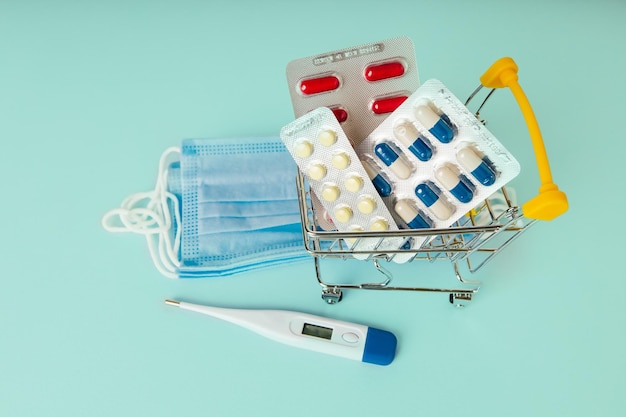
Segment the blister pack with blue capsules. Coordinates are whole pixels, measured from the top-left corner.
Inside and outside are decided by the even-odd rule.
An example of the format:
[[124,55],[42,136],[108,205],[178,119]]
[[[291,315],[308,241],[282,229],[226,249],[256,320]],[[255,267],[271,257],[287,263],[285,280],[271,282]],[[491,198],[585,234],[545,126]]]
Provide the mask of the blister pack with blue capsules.
[[[400,106],[357,147],[357,151],[377,179],[377,191],[385,196],[384,201],[399,221],[401,227],[415,229],[448,227],[501,187],[518,175],[520,171],[520,165],[514,157],[476,117],[467,109],[459,99],[438,80],[428,80]],[[414,245],[421,245],[425,239],[416,239]]]

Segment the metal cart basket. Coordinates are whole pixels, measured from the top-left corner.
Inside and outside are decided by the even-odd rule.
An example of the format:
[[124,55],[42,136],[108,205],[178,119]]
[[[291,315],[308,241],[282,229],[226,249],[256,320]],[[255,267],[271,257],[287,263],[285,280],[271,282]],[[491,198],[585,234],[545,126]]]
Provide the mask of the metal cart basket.
[[[505,186],[451,226],[444,229],[422,229],[376,232],[350,232],[322,231],[317,222],[318,217],[311,199],[308,186],[300,173],[296,179],[305,249],[314,257],[316,277],[322,288],[322,297],[329,305],[341,301],[344,289],[393,290],[445,293],[453,305],[464,306],[480,288],[480,282],[464,279],[461,274],[462,269],[472,273],[476,272],[539,220],[551,220],[568,210],[566,195],[553,183],[543,141],[531,107],[517,81],[517,66],[511,58],[502,58],[494,63],[481,78],[481,84],[467,100],[466,106],[482,87],[493,88],[476,112],[477,118],[482,107],[496,88],[509,87],[518,103],[527,123],[537,159],[541,183],[538,195],[520,207],[512,201]],[[392,274],[380,264],[385,261],[392,261],[397,254],[410,255],[409,263],[418,260],[432,262],[439,260],[449,260],[459,284],[451,287],[425,286],[392,286]],[[329,258],[366,260],[372,262],[377,271],[382,274],[382,280],[365,283],[331,283],[322,277],[322,260]],[[403,248],[392,250],[383,244],[385,239],[403,237],[407,243],[412,239],[426,237],[425,243],[420,247],[413,248],[408,244]],[[352,250],[360,240],[374,238],[377,242],[372,250]]]

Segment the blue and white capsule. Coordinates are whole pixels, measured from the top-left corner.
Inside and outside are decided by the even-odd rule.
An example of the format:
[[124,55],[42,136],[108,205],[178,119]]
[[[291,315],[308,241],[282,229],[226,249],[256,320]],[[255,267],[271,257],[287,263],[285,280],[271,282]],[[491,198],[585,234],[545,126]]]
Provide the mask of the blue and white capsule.
[[421,183],[415,189],[415,194],[438,219],[443,220],[447,220],[451,216],[453,211],[451,207],[439,197],[435,191],[426,183]]
[[427,220],[411,202],[407,200],[399,200],[394,206],[394,210],[411,229],[419,229],[430,228],[431,226]]
[[454,138],[454,130],[446,120],[444,117],[440,116],[427,105],[421,105],[416,107],[415,112],[415,117],[436,139],[445,144],[451,142]]
[[464,147],[458,151],[456,155],[460,165],[472,175],[480,183],[485,186],[489,186],[495,183],[496,179],[496,174],[486,161],[486,158],[482,158],[470,147]]
[[393,128],[394,136],[402,143],[421,161],[425,162],[431,159],[433,152],[429,145],[426,142],[420,135],[418,130],[411,122],[406,121],[397,125]]
[[374,149],[375,153],[382,162],[400,179],[408,179],[412,172],[411,165],[400,156],[388,143],[383,142],[376,145]]
[[439,166],[435,171],[435,176],[439,183],[453,195],[456,199],[462,203],[466,203],[471,201],[473,197],[473,192],[461,179],[454,171],[447,166]]
[[392,187],[388,181],[368,162],[364,160],[362,164],[368,176],[372,182],[375,188],[381,197],[388,197],[392,191]]

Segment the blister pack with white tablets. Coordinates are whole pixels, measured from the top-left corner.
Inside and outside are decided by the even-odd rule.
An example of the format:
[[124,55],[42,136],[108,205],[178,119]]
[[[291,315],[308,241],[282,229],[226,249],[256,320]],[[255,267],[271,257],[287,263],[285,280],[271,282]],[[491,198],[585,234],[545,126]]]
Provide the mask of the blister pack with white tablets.
[[285,69],[295,116],[299,117],[318,107],[329,107],[341,125],[343,130],[353,144],[357,145],[371,132],[412,93],[418,88],[419,81],[413,43],[406,36],[325,53],[291,61]]
[[[280,136],[303,174],[309,182],[311,191],[316,194],[338,230],[343,232],[356,231],[375,231],[398,230],[396,223],[370,180],[356,153],[331,110],[325,107],[320,107],[295,120],[281,129]],[[360,239],[352,249],[366,251],[374,249],[398,249],[404,241],[402,237],[382,240],[371,238]]]
[[[401,219],[399,227],[416,229],[448,227],[497,190],[519,174],[520,166],[517,160],[473,114],[439,80],[428,80],[397,109],[357,147],[357,153],[369,163],[370,177],[378,176],[374,183],[390,209]],[[415,245],[424,242],[416,239]]]

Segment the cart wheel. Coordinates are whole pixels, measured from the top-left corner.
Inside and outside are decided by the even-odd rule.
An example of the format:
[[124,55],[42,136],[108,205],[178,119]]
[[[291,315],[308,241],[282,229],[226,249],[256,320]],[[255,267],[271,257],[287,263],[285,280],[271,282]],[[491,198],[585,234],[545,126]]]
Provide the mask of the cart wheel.
[[449,302],[454,305],[454,306],[459,308],[467,306],[472,299],[472,295],[474,295],[470,292],[466,292],[462,293],[451,293],[449,296]]
[[324,288],[322,291],[322,296],[321,296],[324,301],[329,304],[335,304],[341,301],[343,295],[341,290],[337,288]]

